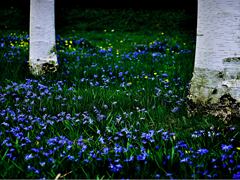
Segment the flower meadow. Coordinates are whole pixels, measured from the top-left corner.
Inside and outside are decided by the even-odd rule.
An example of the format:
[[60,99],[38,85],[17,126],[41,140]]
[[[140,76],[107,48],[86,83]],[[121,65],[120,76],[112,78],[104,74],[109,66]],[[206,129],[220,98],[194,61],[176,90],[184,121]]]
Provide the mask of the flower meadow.
[[[105,47],[92,43],[86,39],[76,36],[64,38],[57,35],[56,50],[58,55],[59,67],[57,73],[50,73],[40,77],[35,77],[30,75],[27,64],[29,44],[29,36],[24,34],[10,34],[0,39],[0,140],[0,178],[32,178],[36,179],[55,178],[94,178],[129,179],[144,178],[153,179],[206,178],[210,179],[223,178],[240,178],[240,153],[239,126],[234,124],[223,125],[216,119],[209,117],[187,117],[186,109],[187,97],[192,70],[194,55],[194,50],[182,42],[169,37],[163,34],[155,40],[141,44],[135,44],[125,49],[116,48],[109,43]],[[118,42],[125,44],[124,39]]]

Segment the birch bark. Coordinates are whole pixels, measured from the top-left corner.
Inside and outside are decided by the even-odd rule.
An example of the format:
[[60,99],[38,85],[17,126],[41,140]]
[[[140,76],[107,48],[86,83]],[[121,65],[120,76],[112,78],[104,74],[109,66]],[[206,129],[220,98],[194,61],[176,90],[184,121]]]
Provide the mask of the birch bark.
[[233,115],[240,114],[240,110],[239,106],[240,100],[240,0],[198,0],[197,34],[197,39],[195,57],[195,63],[193,76],[191,81],[191,85],[189,99],[196,105],[197,109],[204,109],[214,115],[227,117]]
[[57,65],[57,57],[55,51],[55,17],[54,0],[31,0],[30,3],[30,43],[29,62],[30,70],[33,75],[41,75],[49,71],[56,71]]

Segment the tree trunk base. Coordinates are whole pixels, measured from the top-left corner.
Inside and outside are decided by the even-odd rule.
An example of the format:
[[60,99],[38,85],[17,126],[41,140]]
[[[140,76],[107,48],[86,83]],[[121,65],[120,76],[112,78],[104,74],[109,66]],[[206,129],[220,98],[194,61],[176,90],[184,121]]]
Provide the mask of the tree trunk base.
[[195,115],[200,114],[204,116],[206,116],[210,115],[218,118],[222,120],[225,124],[229,124],[231,121],[232,120],[236,118],[240,118],[240,103],[238,102],[228,94],[224,94],[220,99],[219,103],[212,104],[208,103],[203,104],[193,102],[191,99],[189,99],[188,104],[188,114],[190,117]]
[[50,61],[50,63],[46,62],[46,63],[39,64],[41,63],[29,63],[29,68],[31,73],[35,76],[40,76],[47,73],[52,73],[57,71],[58,64],[56,63],[54,62],[56,61]]

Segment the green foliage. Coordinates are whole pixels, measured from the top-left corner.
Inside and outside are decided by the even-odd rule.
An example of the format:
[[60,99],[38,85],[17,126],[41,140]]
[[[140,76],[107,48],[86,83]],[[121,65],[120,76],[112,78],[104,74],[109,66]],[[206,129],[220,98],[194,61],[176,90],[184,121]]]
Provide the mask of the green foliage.
[[[103,31],[105,30],[110,31],[113,29],[117,31],[132,32],[144,32],[146,33],[167,31],[172,34],[176,33],[174,30],[180,31],[193,30],[195,23],[194,15],[188,15],[182,10],[171,11],[167,10],[151,10],[123,9],[112,9],[108,10],[104,9],[88,9],[72,8],[70,9],[65,9],[62,13],[57,15],[57,17],[62,20],[57,22],[57,27],[61,28],[60,32],[64,32],[64,33],[72,31],[74,32],[85,31]],[[78,21],[80,23],[74,23]],[[67,27],[68,29],[63,28]]]
[[13,7],[9,8],[4,8],[6,9],[0,8],[0,27],[1,31],[7,30],[11,30],[15,29],[22,30],[25,28],[24,24],[23,24],[26,17],[25,17],[23,12],[20,9]]

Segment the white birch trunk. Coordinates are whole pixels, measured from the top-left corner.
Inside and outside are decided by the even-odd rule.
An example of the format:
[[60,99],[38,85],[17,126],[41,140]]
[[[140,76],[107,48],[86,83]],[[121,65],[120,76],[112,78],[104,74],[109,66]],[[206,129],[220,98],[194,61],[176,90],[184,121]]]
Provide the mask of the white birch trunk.
[[[239,111],[240,95],[240,0],[198,0],[197,36],[194,73],[192,78],[189,98],[195,105],[211,109],[212,106],[214,110],[210,114],[221,114],[224,116],[229,115],[235,111]],[[227,98],[227,103],[222,101],[226,101]]]
[[31,0],[30,3],[30,43],[29,62],[30,70],[33,75],[41,75],[49,71],[56,71],[57,65],[57,57],[55,51],[55,17],[54,0]]

